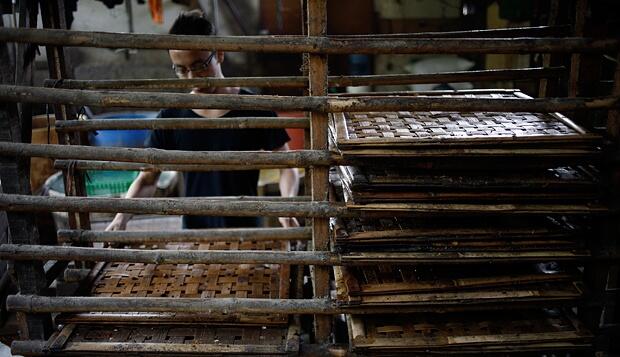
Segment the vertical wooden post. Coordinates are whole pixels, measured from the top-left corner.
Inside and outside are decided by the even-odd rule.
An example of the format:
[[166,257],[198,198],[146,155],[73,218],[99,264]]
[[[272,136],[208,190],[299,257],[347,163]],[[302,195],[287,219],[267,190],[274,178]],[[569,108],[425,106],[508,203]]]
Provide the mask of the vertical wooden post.
[[[548,23],[549,26],[553,26],[557,25],[557,21],[559,14],[559,0],[551,0],[550,5]],[[550,86],[548,78],[541,78],[539,84],[539,97],[543,98],[550,94],[549,93]],[[542,67],[546,68],[551,66],[551,62],[552,58],[550,53],[544,53],[542,61]]]
[[[301,15],[302,35],[307,36],[308,32],[308,26],[307,15],[308,7],[307,0],[300,0],[300,6],[302,13]],[[308,53],[302,53],[302,65],[301,70],[304,77],[309,77],[309,66]],[[311,196],[311,176],[308,170],[304,176],[304,183],[305,195]],[[310,128],[306,128],[308,129],[304,129],[304,149],[311,149],[311,141]],[[309,87],[306,87],[303,92],[304,95],[310,95]],[[309,118],[310,114],[305,113]]]
[[[0,162],[0,176],[1,186],[0,191],[7,193],[30,194],[30,160],[26,158],[2,158]],[[37,261],[23,261],[9,264],[11,272],[14,277],[21,294],[47,295],[47,284],[42,262]],[[0,103],[0,141],[30,142],[31,132],[29,123],[21,123],[16,103]],[[3,234],[7,236],[9,243],[22,244],[39,244],[39,238],[33,214],[10,212],[6,215],[9,223],[7,229]],[[53,329],[51,314],[29,314],[19,313],[17,317],[20,324],[20,337],[24,340],[46,340],[51,334]],[[7,65],[0,66],[0,83],[15,83],[15,73],[8,58],[8,44],[2,43],[0,47],[0,59],[2,63]],[[18,78],[22,78],[23,65],[16,67]],[[29,8],[22,7],[22,11]],[[29,19],[27,15],[24,19]]]
[[[66,29],[64,9],[64,0],[50,0],[40,2],[43,25],[46,28],[59,29]],[[63,47],[59,46],[46,46],[46,48],[50,78],[55,79],[63,79],[68,78],[67,68],[65,60]],[[66,196],[86,196],[84,176],[82,172],[70,170],[63,170],[65,189]],[[69,211],[69,226],[73,229],[90,229],[90,221],[88,213],[84,213],[76,214]],[[63,144],[87,144],[87,137],[85,133],[78,133],[71,135],[65,133],[59,136],[59,141]],[[71,119],[70,108],[64,105],[54,105],[55,117],[57,121],[67,120]]]
[[[309,57],[309,88],[311,96],[327,96],[327,80],[328,68],[326,55],[312,54]],[[309,36],[325,36],[327,31],[327,11],[326,0],[308,0],[308,9],[307,16]],[[326,150],[328,146],[328,114],[323,112],[311,112],[311,149],[316,150]],[[311,195],[313,201],[328,201],[328,167],[311,167]],[[329,228],[327,218],[313,218],[313,249],[317,251],[329,251],[329,242],[328,238]],[[315,298],[329,298],[330,286],[329,282],[330,278],[329,267],[315,267],[313,269],[313,286]],[[315,337],[317,343],[328,343],[331,333],[331,317],[315,315]]]
[[[568,97],[577,97],[579,90],[579,78],[581,62],[581,53],[574,53],[571,57],[571,62],[569,82],[569,88]],[[583,37],[584,33],[584,28],[586,15],[588,4],[587,0],[576,0],[575,14],[574,37]]]

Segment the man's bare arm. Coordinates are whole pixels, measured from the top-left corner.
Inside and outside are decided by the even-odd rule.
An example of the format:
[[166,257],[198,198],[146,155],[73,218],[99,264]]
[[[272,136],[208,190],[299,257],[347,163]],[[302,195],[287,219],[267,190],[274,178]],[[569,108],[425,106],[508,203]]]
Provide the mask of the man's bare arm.
[[[297,168],[286,168],[284,169],[280,169],[280,175],[279,186],[280,192],[282,197],[293,197],[298,195],[299,185],[299,174]],[[280,217],[279,221],[282,226],[286,228],[291,227],[299,227],[299,224],[296,218],[292,217]],[[288,151],[289,149],[288,143],[283,145],[283,146],[274,150],[275,151]]]
[[[160,175],[160,172],[141,172],[136,178],[130,186],[124,198],[152,197],[156,191],[158,179]],[[134,215],[127,213],[117,213],[112,221],[106,229],[106,231],[125,230],[127,223],[132,217]]]

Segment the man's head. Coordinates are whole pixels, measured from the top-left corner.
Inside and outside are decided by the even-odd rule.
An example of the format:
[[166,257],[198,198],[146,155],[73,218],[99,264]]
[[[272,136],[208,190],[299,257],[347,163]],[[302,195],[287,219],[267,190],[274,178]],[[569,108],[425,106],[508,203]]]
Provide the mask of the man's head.
[[[224,53],[220,51],[173,50],[169,50],[169,54],[176,74],[181,78],[211,77],[216,78],[224,78],[221,69],[221,64],[224,59]],[[180,35],[197,35],[208,36],[215,35],[216,32],[214,27],[209,20],[205,18],[203,13],[198,10],[181,13],[169,30],[169,34]],[[204,93],[211,93],[215,92],[215,88],[194,88],[193,92]]]

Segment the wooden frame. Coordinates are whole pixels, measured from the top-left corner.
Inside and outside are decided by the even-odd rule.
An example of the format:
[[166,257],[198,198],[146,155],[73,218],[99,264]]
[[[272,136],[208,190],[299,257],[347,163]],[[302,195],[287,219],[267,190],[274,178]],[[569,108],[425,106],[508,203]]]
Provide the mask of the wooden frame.
[[[313,252],[261,253],[236,252],[227,255],[215,250],[197,258],[214,262],[250,262],[308,264],[313,265],[314,299],[294,301],[209,301],[222,310],[235,306],[239,309],[282,311],[315,314],[316,341],[329,342],[331,331],[329,315],[350,311],[336,305],[329,298],[329,267],[335,265],[365,265],[386,262],[425,264],[471,262],[539,261],[545,259],[576,261],[598,258],[586,251],[507,254],[441,254],[331,253],[329,247],[327,217],[336,216],[436,213],[463,214],[608,214],[604,205],[563,206],[527,205],[379,205],[359,207],[329,203],[327,166],[343,162],[342,158],[328,152],[327,112],[340,112],[371,110],[395,110],[404,106],[411,110],[556,111],[610,109],[608,128],[612,137],[617,138],[619,95],[617,88],[612,96],[595,98],[507,100],[462,100],[413,98],[406,93],[331,97],[327,95],[327,85],[357,85],[369,83],[421,83],[427,81],[471,79],[473,75],[488,76],[483,78],[507,78],[523,73],[516,71],[438,74],[423,76],[327,77],[327,54],[358,53],[571,53],[575,52],[592,53],[618,50],[619,41],[581,38],[534,38],[498,39],[490,37],[525,33],[520,29],[445,34],[440,39],[399,34],[391,36],[326,36],[326,0],[308,0],[306,36],[254,37],[200,37],[101,33],[97,34],[62,30],[62,1],[50,1],[44,19],[49,30],[0,28],[0,40],[48,45],[50,63],[55,81],[66,78],[61,46],[208,49],[307,53],[309,74],[301,78],[257,79],[233,79],[211,83],[222,86],[234,83],[251,83],[269,86],[309,86],[310,97],[262,97],[245,98],[205,96],[201,98],[176,94],[154,95],[150,93],[111,93],[53,88],[33,88],[18,86],[0,86],[0,99],[13,102],[55,104],[59,128],[69,132],[111,127],[115,122],[63,123],[68,117],[67,105],[88,104],[107,106],[126,105],[141,107],[177,106],[182,107],[298,109],[311,111],[309,118],[274,121],[257,119],[185,123],[192,128],[250,126],[255,127],[290,126],[310,129],[310,150],[282,155],[275,153],[203,153],[203,155],[146,151],[107,150],[78,147],[64,148],[0,142],[0,155],[16,157],[21,162],[28,157],[37,155],[71,159],[89,159],[108,160],[104,163],[78,162],[78,175],[69,177],[75,195],[82,195],[79,170],[89,168],[136,168],[155,170],[168,165],[193,170],[196,164],[210,164],[217,168],[250,163],[249,167],[310,167],[310,202],[246,199],[204,201],[198,209],[195,202],[187,201],[184,207],[175,209],[162,201],[148,201],[145,205],[119,200],[112,201],[71,198],[49,200],[17,195],[0,194],[1,207],[10,212],[42,210],[64,210],[81,213],[72,218],[72,234],[79,228],[88,228],[88,212],[95,210],[139,212],[147,210],[169,213],[218,213],[224,208],[229,215],[306,215],[314,218],[311,234]],[[0,248],[1,256],[18,260],[51,258],[111,260],[136,259],[163,262],[170,258],[187,261],[186,251],[161,255],[157,252],[102,250],[77,247],[47,247],[30,244],[25,246],[7,245]],[[26,288],[21,292],[37,294],[11,297],[11,306],[21,311],[38,312],[80,307],[119,309],[113,306],[119,301],[75,301],[70,298],[46,298]],[[180,86],[179,82],[66,82],[69,88],[102,88],[128,86],[141,89],[168,86]],[[126,300],[125,307],[136,306],[145,309],[164,309],[163,304],[181,309],[205,309],[199,302]],[[592,158],[599,154],[578,147],[547,152],[524,149],[513,153],[525,156],[538,155]],[[198,241],[219,238],[233,240],[245,235],[258,236],[262,233],[232,232],[227,233],[197,234],[191,237]],[[123,124],[129,127],[142,128],[157,126],[170,128],[178,126],[178,121],[156,123],[144,120]],[[468,154],[474,156],[509,154],[511,150],[491,152],[447,150],[442,155]],[[67,234],[64,239],[79,243],[89,243],[106,239],[106,234],[95,237],[76,236]],[[279,239],[309,238],[309,231],[283,233]],[[39,352],[46,349],[39,343],[17,343],[16,347]],[[114,237],[119,243],[147,239],[128,235]],[[536,78],[547,77],[550,68],[525,73]],[[65,142],[69,144],[85,143],[76,136],[65,135]],[[540,35],[558,30],[551,28],[526,30]],[[24,271],[21,278],[35,279],[40,272]],[[558,347],[550,342],[542,342],[532,348]],[[117,343],[104,348],[138,348]],[[57,166],[67,169],[73,164],[59,161]],[[421,151],[414,155],[433,157],[430,153]],[[68,330],[53,345],[60,346]],[[32,325],[25,325],[28,332],[37,331]],[[38,315],[27,315],[34,322]],[[31,239],[23,243],[37,243]],[[204,352],[214,351],[209,346]],[[225,352],[245,351],[233,349]]]

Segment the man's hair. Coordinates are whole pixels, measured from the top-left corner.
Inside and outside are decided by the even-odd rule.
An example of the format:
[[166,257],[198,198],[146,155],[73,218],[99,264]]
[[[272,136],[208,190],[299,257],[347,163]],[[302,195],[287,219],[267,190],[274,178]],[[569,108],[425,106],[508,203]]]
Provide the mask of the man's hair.
[[169,30],[169,34],[178,35],[215,35],[216,32],[214,27],[210,21],[205,17],[203,12],[199,10],[190,10],[192,11],[183,12],[179,15]]

